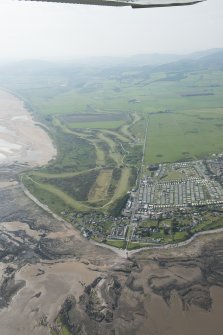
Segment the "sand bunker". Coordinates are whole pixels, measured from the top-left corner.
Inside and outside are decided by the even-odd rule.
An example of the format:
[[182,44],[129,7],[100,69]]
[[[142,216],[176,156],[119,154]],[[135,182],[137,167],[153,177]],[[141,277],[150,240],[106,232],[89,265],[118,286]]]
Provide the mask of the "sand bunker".
[[31,166],[37,166],[44,165],[56,155],[56,150],[53,145],[52,141],[46,132],[35,123],[30,113],[25,109],[23,101],[20,100],[11,94],[0,90],[0,164],[9,164],[17,162],[24,164],[25,163]]

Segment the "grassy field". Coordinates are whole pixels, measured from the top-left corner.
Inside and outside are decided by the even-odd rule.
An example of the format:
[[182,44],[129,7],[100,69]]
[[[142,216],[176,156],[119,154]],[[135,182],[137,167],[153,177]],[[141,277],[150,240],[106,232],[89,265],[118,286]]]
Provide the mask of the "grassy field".
[[119,248],[124,249],[125,249],[126,245],[126,241],[118,240],[107,240],[106,243],[108,245]]
[[70,177],[62,178],[51,178],[49,179],[45,178],[40,181],[45,184],[55,186],[64,192],[71,197],[77,200],[78,201],[87,201],[88,199],[88,195],[90,191],[95,184],[95,180],[97,181],[99,177],[102,173],[102,171],[96,170],[91,170],[86,173],[77,175],[69,178]]
[[162,178],[162,181],[166,181],[177,180],[187,179],[187,176],[184,174],[180,172],[176,171],[169,171],[167,175]]
[[28,178],[23,178],[23,181],[25,185],[30,191],[32,193],[43,203],[47,205],[50,208],[57,213],[61,213],[61,212],[66,210],[70,211],[75,209],[75,210],[88,212],[92,209],[81,202],[76,200],[65,192],[63,191],[59,188],[53,185],[39,182],[37,182],[34,180],[27,177]]
[[223,108],[215,108],[211,109],[207,108],[205,109],[189,110],[178,113],[154,114],[150,116],[149,132],[146,150],[146,163],[152,163],[167,162],[182,161],[203,158],[213,153],[219,153],[223,151]]
[[85,128],[94,129],[116,129],[123,125],[124,121],[98,121],[96,122],[80,122],[68,124],[71,129]]
[[151,246],[155,246],[157,244],[151,243],[145,243],[133,242],[129,242],[127,248],[127,250],[131,250],[129,251],[139,249],[145,247]]
[[[143,69],[139,68],[120,70],[112,69],[101,71],[82,69],[76,68],[72,74],[67,72],[43,76],[34,79],[30,77],[19,80],[14,79],[11,84],[19,95],[24,97],[26,104],[35,117],[46,125],[58,149],[58,157],[47,166],[32,172],[27,186],[52,207],[65,208],[72,208],[79,211],[97,210],[106,212],[113,211],[113,206],[118,206],[126,193],[136,181],[136,172],[141,163],[143,144],[147,119],[149,119],[149,126],[145,154],[145,164],[165,162],[184,161],[206,157],[214,153],[223,152],[223,71],[217,70],[200,69],[189,71],[183,69],[172,71]],[[176,171],[166,178],[181,178]],[[44,190],[48,196],[43,196]]]

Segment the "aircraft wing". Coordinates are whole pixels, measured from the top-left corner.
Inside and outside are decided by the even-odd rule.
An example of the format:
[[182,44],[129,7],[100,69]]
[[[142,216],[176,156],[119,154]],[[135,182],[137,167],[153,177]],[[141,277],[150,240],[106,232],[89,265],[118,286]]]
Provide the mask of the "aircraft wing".
[[133,8],[145,8],[162,7],[177,6],[192,5],[200,2],[207,1],[205,0],[24,0],[27,1],[34,1],[62,3],[79,4],[97,5],[108,6],[130,6]]

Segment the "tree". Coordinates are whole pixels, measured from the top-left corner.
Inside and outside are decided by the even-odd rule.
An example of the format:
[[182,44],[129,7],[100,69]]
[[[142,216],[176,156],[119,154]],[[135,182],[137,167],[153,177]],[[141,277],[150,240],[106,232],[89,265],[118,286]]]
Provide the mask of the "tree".
[[171,221],[171,228],[172,234],[175,234],[178,230],[178,225],[179,223],[176,218],[172,218],[174,219]]
[[157,227],[159,227],[161,222],[162,222],[163,218],[163,214],[161,213],[158,219],[157,223]]

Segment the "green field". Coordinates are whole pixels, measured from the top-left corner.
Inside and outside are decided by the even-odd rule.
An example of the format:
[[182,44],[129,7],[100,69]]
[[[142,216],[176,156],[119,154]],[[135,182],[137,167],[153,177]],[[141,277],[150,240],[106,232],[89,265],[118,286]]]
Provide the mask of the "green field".
[[42,72],[34,77],[24,73],[19,77],[6,77],[6,86],[23,98],[27,107],[33,113],[35,118],[44,124],[57,147],[58,156],[46,166],[27,174],[26,184],[31,191],[51,208],[85,211],[96,211],[108,213],[118,213],[124,196],[135,184],[137,176],[136,171],[140,168],[147,120],[150,120],[145,150],[145,165],[152,163],[184,161],[207,157],[215,153],[223,152],[223,73],[221,65],[213,67],[213,61],[207,66],[201,67],[200,63],[188,68],[183,65],[165,66],[156,69],[136,67],[107,68],[109,69],[80,67],[50,71],[46,73]]
[[146,163],[170,162],[192,160],[206,157],[213,153],[219,153],[223,151],[223,108],[207,108],[205,109],[187,110],[180,112],[176,112],[165,114],[154,114],[149,117],[150,121],[146,152]]
[[106,243],[107,245],[123,249],[127,248],[126,247],[126,241],[114,240],[110,240],[106,241]]
[[98,121],[96,122],[81,122],[73,123],[69,124],[69,128],[74,129],[82,128],[97,129],[116,129],[123,125],[124,121]]

